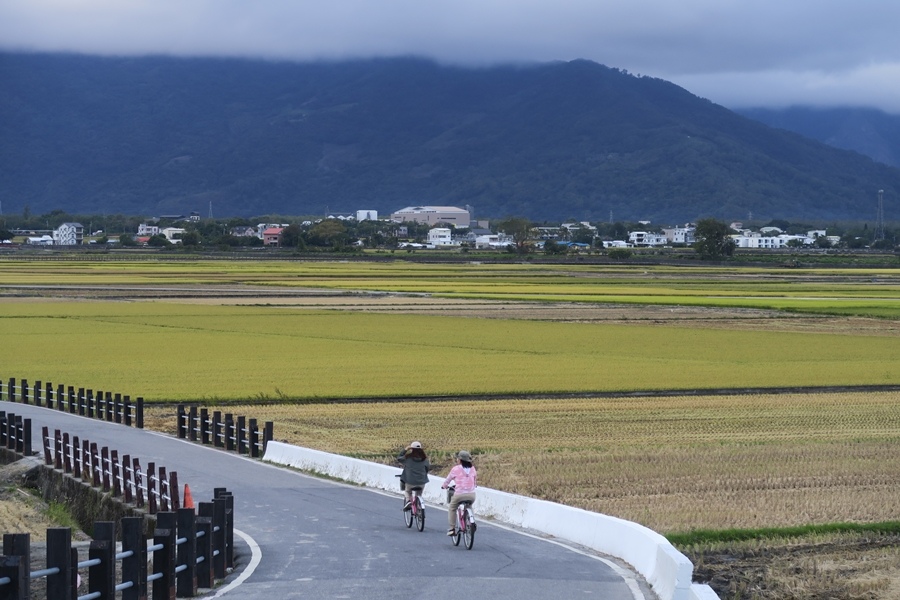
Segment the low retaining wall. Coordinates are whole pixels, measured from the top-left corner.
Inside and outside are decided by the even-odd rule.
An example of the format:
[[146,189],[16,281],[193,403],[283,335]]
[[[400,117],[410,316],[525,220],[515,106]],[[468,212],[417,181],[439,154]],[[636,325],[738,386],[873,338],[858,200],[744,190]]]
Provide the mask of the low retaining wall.
[[[605,515],[541,500],[520,496],[486,488],[478,488],[477,514],[501,522],[542,532],[624,560],[645,578],[661,600],[718,600],[718,596],[708,585],[691,583],[693,564],[661,535],[639,524]],[[263,459],[270,462],[326,475],[373,488],[399,492],[398,468],[277,442],[270,441]],[[430,476],[432,485],[425,487],[423,498],[432,504],[445,504],[445,497],[439,486],[443,478]]]

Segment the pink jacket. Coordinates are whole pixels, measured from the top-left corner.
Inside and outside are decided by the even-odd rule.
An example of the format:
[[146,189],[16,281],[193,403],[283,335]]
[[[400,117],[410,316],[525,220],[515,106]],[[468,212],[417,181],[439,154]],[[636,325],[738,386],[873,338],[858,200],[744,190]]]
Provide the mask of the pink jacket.
[[454,494],[464,494],[474,492],[477,486],[477,472],[474,466],[467,469],[460,465],[456,465],[451,470],[442,485],[442,488],[446,488],[451,481],[456,481]]

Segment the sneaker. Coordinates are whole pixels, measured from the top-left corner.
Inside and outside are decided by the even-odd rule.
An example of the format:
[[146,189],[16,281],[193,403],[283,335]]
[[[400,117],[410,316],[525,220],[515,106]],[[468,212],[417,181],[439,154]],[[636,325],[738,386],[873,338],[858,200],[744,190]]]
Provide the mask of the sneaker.
[[405,511],[407,511],[411,509],[411,503],[409,502],[405,502],[405,503],[402,510]]
[[449,529],[447,533],[447,536],[455,536],[456,534],[455,529]]

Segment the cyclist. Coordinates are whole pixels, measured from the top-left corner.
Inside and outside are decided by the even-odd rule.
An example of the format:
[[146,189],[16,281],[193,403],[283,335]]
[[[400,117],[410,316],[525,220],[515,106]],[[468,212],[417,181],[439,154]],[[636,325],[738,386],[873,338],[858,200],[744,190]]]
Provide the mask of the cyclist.
[[401,488],[404,492],[405,502],[402,510],[409,510],[411,501],[411,488],[417,488],[421,489],[429,482],[428,471],[432,467],[420,441],[413,441],[398,455],[397,460],[404,466],[400,479]]
[[461,502],[475,502],[477,483],[477,472],[472,463],[472,456],[468,451],[462,450],[457,453],[456,458],[457,463],[451,470],[442,485],[442,489],[446,489],[451,481],[455,481],[455,489],[448,510],[448,521],[449,527],[447,535],[452,536],[456,534],[456,509]]

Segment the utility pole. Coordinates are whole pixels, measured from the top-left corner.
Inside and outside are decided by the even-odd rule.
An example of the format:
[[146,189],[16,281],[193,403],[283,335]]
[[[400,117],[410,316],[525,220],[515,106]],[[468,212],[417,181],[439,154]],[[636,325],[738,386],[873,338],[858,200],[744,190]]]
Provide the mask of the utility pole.
[[873,241],[882,241],[885,239],[884,222],[883,197],[884,190],[878,190],[878,199],[876,219],[874,237]]

